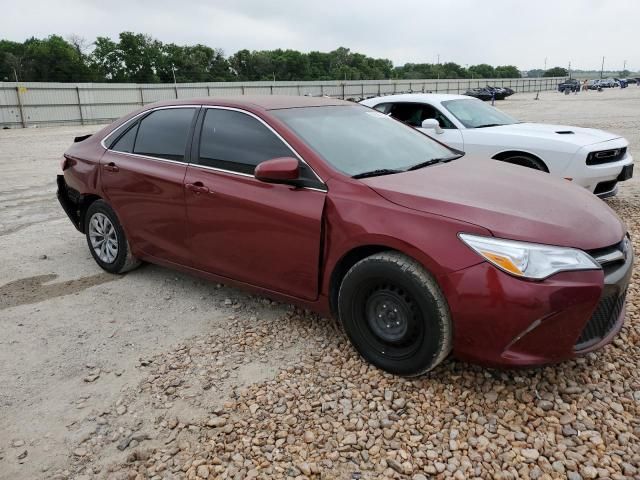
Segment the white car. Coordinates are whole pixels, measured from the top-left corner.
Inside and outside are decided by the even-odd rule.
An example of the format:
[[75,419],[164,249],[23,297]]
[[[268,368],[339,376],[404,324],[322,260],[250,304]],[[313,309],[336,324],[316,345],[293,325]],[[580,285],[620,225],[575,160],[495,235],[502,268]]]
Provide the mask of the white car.
[[573,181],[601,197],[611,196],[617,194],[617,183],[631,178],[633,173],[633,159],[628,149],[628,141],[618,135],[594,129],[566,126],[520,122],[497,109],[477,99],[462,95],[428,94],[400,94],[366,99],[360,103],[368,106],[417,128],[443,143],[477,157],[491,158],[548,172],[553,175]]

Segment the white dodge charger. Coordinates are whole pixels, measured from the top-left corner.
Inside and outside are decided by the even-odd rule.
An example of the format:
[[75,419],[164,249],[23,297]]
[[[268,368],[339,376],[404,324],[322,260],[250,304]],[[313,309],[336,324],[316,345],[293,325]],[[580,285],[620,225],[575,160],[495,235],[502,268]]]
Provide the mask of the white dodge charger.
[[368,99],[360,102],[419,129],[445,144],[473,155],[491,158],[548,172],[553,175],[573,181],[601,197],[611,196],[617,194],[617,183],[631,178],[633,173],[633,159],[628,149],[628,142],[623,137],[596,129],[522,122],[477,99],[461,95],[429,94],[400,94]]

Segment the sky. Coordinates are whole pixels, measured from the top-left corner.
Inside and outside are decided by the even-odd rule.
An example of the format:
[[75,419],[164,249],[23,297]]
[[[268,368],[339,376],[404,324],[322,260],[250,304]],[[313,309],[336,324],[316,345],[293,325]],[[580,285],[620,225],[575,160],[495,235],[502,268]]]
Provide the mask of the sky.
[[279,0],[34,0],[24,1],[0,0],[0,38],[22,41],[32,36],[40,38],[54,33],[66,37],[76,34],[92,42],[96,36],[116,37],[121,30],[148,34],[166,43],[189,44],[200,43],[223,50],[228,56],[241,49],[257,50],[281,48],[305,51],[329,51],[341,46],[377,58],[390,58],[396,66],[406,63],[434,63],[452,61],[464,66],[481,63],[496,65],[512,64],[524,70],[545,67],[559,66],[598,71],[605,56],[605,70],[621,70],[626,59],[629,70],[640,70],[640,0],[403,0],[325,0],[321,1]]

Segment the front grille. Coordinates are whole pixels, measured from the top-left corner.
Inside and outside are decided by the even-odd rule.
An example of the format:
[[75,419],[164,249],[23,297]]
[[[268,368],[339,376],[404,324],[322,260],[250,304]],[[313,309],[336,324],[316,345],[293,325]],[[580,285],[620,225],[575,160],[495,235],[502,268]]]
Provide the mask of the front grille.
[[619,161],[625,157],[627,149],[627,147],[606,150],[594,152],[589,153],[587,157],[586,164],[591,166],[593,165],[597,165]]
[[601,299],[592,316],[584,328],[575,346],[575,350],[578,351],[588,347],[604,338],[611,330],[614,326],[625,304],[626,290],[619,296],[617,291]]

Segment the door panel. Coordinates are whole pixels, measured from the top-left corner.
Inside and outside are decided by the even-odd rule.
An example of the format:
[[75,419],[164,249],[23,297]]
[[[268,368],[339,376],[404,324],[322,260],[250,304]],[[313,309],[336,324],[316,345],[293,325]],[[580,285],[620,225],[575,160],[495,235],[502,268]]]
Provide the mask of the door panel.
[[141,250],[146,254],[180,264],[189,265],[190,259],[186,235],[186,211],[184,201],[184,180],[187,164],[153,159],[118,152],[106,151],[101,160],[101,182],[108,201],[116,212],[133,247]]
[[252,177],[191,165],[187,169],[185,184],[198,187],[185,192],[194,267],[205,271],[304,299],[316,299],[318,292],[319,259],[322,231],[321,224],[326,192],[261,182]]

